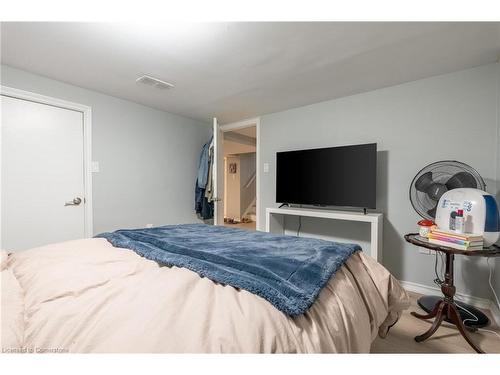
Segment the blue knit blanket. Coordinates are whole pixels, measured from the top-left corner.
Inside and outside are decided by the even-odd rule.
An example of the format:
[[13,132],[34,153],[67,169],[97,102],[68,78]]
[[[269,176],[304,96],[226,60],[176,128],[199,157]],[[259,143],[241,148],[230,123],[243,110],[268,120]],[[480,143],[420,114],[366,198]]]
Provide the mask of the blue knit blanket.
[[361,249],[358,245],[339,243],[316,239],[277,235],[263,232],[200,224],[185,224],[143,229],[121,230],[110,233],[104,233],[97,236],[108,240],[113,246],[130,249],[144,257],[164,265],[183,267],[193,271],[216,282],[247,290],[267,300],[282,312],[292,316],[304,313],[314,302],[322,288],[353,252]]

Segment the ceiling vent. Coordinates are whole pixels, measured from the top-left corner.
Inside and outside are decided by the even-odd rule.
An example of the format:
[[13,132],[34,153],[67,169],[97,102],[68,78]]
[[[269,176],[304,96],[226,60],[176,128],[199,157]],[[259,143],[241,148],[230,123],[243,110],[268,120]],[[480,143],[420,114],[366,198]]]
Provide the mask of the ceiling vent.
[[165,81],[146,75],[143,75],[136,80],[136,82],[156,88],[165,90],[166,89],[170,89],[174,87],[174,85]]

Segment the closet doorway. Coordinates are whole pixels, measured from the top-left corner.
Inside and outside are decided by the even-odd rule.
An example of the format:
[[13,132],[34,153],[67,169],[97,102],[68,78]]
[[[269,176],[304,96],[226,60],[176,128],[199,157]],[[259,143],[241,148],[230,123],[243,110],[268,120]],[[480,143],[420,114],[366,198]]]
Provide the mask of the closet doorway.
[[90,107],[8,87],[1,86],[0,102],[2,111],[1,142],[1,217],[0,244],[2,248],[14,251],[27,249],[53,243],[83,238],[92,236],[91,155],[91,111]]
[[256,118],[234,123],[217,126],[214,130],[218,130],[218,143],[219,149],[217,153],[216,163],[218,171],[217,176],[217,191],[215,224],[244,229],[259,230],[258,205],[259,190],[258,186],[259,176],[259,136],[260,120]]

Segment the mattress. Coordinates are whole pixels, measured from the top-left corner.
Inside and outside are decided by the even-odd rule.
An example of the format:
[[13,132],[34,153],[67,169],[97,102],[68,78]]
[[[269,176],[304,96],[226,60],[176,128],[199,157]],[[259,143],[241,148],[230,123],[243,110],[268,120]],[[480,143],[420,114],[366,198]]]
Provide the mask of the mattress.
[[1,290],[1,344],[3,352],[106,353],[369,353],[371,344],[377,335],[384,337],[392,325],[396,323],[402,311],[409,306],[408,296],[398,282],[384,267],[362,252],[354,253],[328,282],[313,305],[303,314],[291,317],[281,312],[264,299],[247,291],[216,283],[184,268],[161,266],[155,262],[141,257],[131,250],[114,247],[104,239],[96,238],[59,243],[10,254],[7,259],[2,253]]

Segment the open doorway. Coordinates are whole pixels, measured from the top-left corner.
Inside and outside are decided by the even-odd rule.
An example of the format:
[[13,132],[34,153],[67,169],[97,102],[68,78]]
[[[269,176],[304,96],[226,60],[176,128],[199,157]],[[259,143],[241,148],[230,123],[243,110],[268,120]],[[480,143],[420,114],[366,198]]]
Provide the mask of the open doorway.
[[249,124],[248,126],[235,128],[227,127],[229,128],[221,127],[223,137],[222,141],[223,157],[223,186],[224,196],[222,201],[224,216],[224,221],[223,225],[228,226],[252,230],[256,230],[257,212],[256,206],[257,204],[257,124]]

